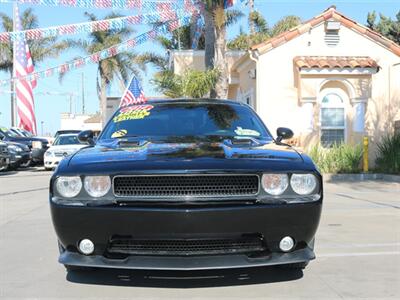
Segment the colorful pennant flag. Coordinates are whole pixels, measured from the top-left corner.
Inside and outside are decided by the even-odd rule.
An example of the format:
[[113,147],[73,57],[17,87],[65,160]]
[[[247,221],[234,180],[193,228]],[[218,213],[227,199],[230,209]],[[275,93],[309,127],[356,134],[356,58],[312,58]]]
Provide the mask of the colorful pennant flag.
[[[153,28],[153,29],[134,38],[95,53],[91,55],[73,60],[52,68],[29,74],[19,78],[13,78],[12,81],[26,80],[30,80],[49,77],[55,75],[61,74],[87,65],[91,63],[96,63],[101,60],[106,59],[119,54],[147,41],[156,39],[160,35],[168,33],[182,26],[189,25],[192,17],[188,15],[179,19],[168,21]],[[9,78],[4,80],[0,80],[0,86],[10,83]]]
[[56,26],[45,28],[38,28],[20,31],[10,32],[4,32],[0,33],[0,43],[8,43],[17,39],[34,40],[55,36],[59,36],[76,34],[89,33],[107,30],[118,30],[126,28],[130,25],[149,24],[153,24],[175,19],[180,18],[189,12],[182,9],[176,10],[170,10],[171,6],[166,5],[164,10],[161,12],[148,14],[129,16],[103,20]]

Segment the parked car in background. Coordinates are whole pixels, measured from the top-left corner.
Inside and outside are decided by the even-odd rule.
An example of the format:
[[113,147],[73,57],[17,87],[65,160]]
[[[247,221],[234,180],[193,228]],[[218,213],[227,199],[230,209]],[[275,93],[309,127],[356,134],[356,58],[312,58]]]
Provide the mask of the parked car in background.
[[8,129],[13,132],[14,132],[19,135],[25,137],[33,137],[33,134],[30,132],[24,129],[16,127],[12,127]]
[[70,130],[58,130],[54,136],[54,140],[55,139],[60,135],[65,134],[78,134],[82,131],[80,130],[76,130],[72,129]]
[[10,130],[5,127],[0,127],[0,140],[7,142],[14,142],[27,145],[30,149],[32,158],[32,162],[36,164],[42,164],[43,160],[44,154],[48,148],[48,140],[43,138],[31,137],[26,137],[19,135],[15,132]]
[[8,145],[5,143],[1,141],[0,142],[0,171],[6,170],[8,168],[10,161],[10,155],[8,149]]
[[18,143],[9,141],[6,142],[10,156],[10,163],[8,168],[14,170],[20,167],[21,167],[25,168],[30,166],[31,164],[31,158],[32,160],[30,148],[25,144]]
[[44,156],[44,166],[46,170],[54,169],[64,157],[68,156],[74,153],[81,148],[82,148],[88,145],[81,143],[78,139],[78,134],[59,134],[53,143],[53,144],[46,152]]

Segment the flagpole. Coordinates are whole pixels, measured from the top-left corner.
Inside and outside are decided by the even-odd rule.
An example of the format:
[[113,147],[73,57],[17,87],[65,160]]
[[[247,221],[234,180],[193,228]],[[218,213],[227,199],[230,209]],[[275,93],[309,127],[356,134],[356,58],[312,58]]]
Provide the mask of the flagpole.
[[[11,124],[13,127],[16,126],[17,121],[16,118],[16,105],[15,90],[16,84],[15,80],[12,80],[10,84],[11,86]],[[17,1],[14,1],[13,6],[13,31],[16,32],[16,17],[17,5]],[[13,63],[12,61],[13,68],[12,73],[12,77],[15,77],[15,61],[16,43],[14,39],[13,44]]]

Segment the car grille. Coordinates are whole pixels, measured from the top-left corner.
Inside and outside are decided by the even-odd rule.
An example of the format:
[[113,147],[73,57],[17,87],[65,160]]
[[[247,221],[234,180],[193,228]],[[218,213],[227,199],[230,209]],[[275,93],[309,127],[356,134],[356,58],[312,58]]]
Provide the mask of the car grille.
[[57,157],[64,157],[69,155],[70,153],[65,151],[63,152],[56,152],[53,154]]
[[258,193],[259,185],[259,180],[257,175],[185,175],[170,176],[166,175],[164,176],[118,176],[114,177],[114,185],[113,183],[114,194],[119,197],[137,197],[141,198],[164,197],[201,197],[246,196],[253,196]]
[[111,254],[138,255],[181,256],[208,255],[239,254],[245,253],[249,254],[266,251],[266,246],[261,237],[258,235],[256,236],[245,236],[234,238],[197,239],[174,239],[152,240],[143,240],[124,238],[112,239],[108,245],[107,252]]

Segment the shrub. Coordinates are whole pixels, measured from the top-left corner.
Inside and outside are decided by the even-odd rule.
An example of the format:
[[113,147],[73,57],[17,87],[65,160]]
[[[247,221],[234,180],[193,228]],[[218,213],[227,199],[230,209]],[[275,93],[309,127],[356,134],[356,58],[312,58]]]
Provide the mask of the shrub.
[[388,135],[383,138],[381,142],[377,143],[378,153],[377,151],[376,165],[377,169],[382,172],[400,174],[400,132],[392,135]]
[[331,148],[324,148],[319,145],[315,145],[310,149],[309,154],[318,168],[322,173],[355,173],[360,172],[360,164],[362,156],[362,146],[358,145],[354,146],[346,144],[339,144],[334,146]]

